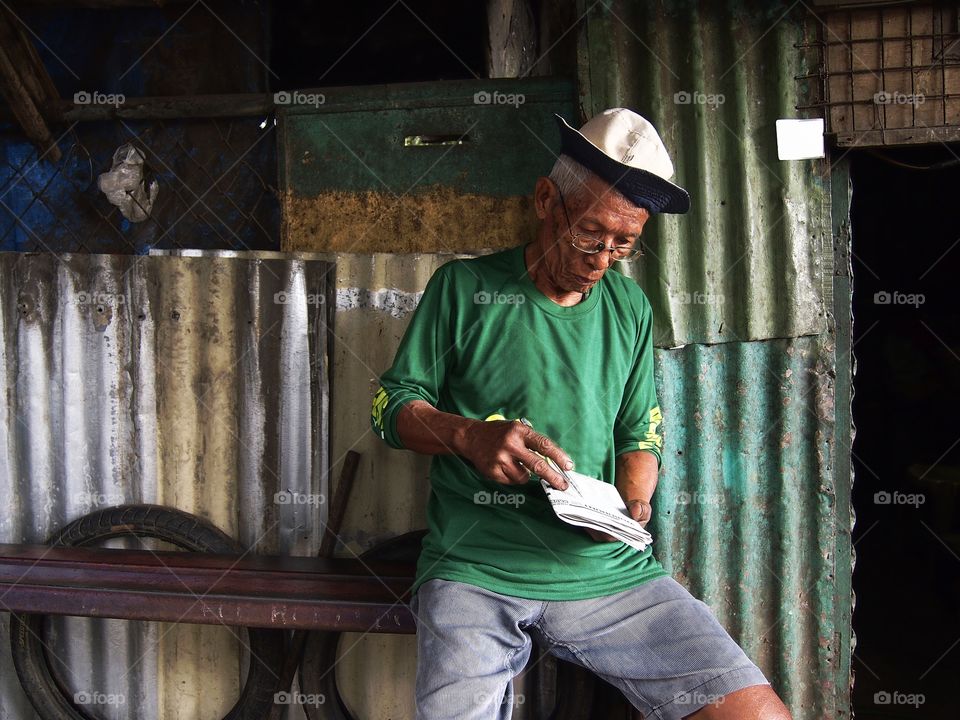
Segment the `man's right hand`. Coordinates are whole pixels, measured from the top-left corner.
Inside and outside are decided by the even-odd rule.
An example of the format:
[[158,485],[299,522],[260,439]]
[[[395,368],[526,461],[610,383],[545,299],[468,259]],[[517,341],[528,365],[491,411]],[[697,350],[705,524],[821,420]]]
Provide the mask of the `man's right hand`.
[[537,453],[550,458],[566,471],[574,468],[571,459],[551,440],[518,421],[482,421],[440,411],[424,400],[413,400],[402,407],[397,418],[397,431],[403,444],[407,449],[426,454],[457,454],[469,460],[481,474],[501,484],[521,484],[529,481],[529,471],[539,476],[556,489],[565,490],[568,483]]
[[476,420],[465,428],[462,434],[460,454],[471,462],[481,474],[498,483],[507,485],[527,483],[531,473],[542,478],[554,488],[565,490],[568,484],[561,474],[555,471],[545,459],[550,458],[565,470],[573,470],[573,463],[563,450],[545,436],[518,421],[482,421]]

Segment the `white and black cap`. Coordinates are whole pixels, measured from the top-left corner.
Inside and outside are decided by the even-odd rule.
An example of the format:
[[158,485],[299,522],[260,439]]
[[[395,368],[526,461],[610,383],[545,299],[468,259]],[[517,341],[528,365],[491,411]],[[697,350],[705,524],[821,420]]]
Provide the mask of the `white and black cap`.
[[691,205],[688,191],[669,181],[674,173],[673,164],[661,139],[653,125],[640,115],[626,108],[611,108],[590,119],[578,132],[557,114],[561,137],[561,153],[569,156],[611,184],[635,205],[645,208],[652,213],[686,213]]

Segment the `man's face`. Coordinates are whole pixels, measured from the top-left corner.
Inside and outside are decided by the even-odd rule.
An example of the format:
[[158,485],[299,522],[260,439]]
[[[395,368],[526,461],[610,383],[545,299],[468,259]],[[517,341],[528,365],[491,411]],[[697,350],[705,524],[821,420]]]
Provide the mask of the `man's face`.
[[543,262],[548,280],[557,288],[566,292],[586,293],[599,281],[614,261],[606,250],[592,255],[582,252],[572,245],[572,232],[599,237],[607,247],[639,247],[639,237],[649,216],[649,212],[634,205],[599,178],[593,177],[583,186],[583,191],[562,200],[558,189],[549,179],[540,178],[537,188],[537,211],[544,224],[544,253]]

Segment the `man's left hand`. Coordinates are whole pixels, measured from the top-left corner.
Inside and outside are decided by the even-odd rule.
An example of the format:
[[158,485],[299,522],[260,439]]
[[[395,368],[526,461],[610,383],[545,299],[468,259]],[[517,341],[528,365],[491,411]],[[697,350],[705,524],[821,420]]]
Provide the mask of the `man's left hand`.
[[[645,527],[652,516],[652,508],[650,502],[654,494],[657,484],[659,466],[657,457],[649,451],[634,451],[618,455],[616,461],[616,479],[615,486],[623,499],[629,515]],[[605,532],[586,530],[595,541],[608,542],[617,540]]]
[[[630,500],[625,502],[629,516],[645,527],[649,521],[652,515],[652,507],[650,503],[639,499]],[[598,542],[607,542],[618,541],[618,539],[606,533],[588,528],[585,529],[592,539]]]

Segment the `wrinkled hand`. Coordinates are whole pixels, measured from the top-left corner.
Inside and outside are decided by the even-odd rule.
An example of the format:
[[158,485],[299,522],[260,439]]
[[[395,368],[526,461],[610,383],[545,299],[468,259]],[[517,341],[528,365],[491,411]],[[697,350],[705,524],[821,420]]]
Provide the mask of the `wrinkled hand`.
[[[645,528],[652,516],[652,507],[650,503],[637,499],[625,502],[628,512],[633,519],[637,521]],[[606,533],[588,528],[584,528],[594,541],[601,542],[607,542],[618,541],[618,539]]]
[[537,453],[550,458],[565,470],[573,469],[573,463],[566,453],[549,439],[517,421],[477,421],[467,430],[464,438],[462,455],[472,462],[480,473],[498,483],[508,485],[523,484],[529,481],[531,473],[542,478],[552,486],[560,490],[565,490],[568,484],[559,473],[552,469],[546,460]]

